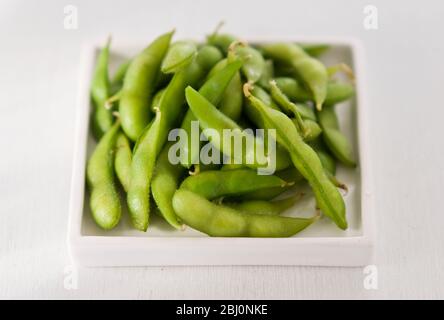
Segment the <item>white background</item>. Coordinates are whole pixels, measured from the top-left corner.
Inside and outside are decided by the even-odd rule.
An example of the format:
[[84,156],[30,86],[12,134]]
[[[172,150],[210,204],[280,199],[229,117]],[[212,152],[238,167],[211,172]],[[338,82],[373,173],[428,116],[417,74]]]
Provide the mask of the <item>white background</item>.
[[[0,1],[0,298],[251,298],[276,299],[299,298],[444,298],[444,210],[440,202],[444,197],[444,122],[444,43],[442,35],[444,28],[444,3],[440,1],[318,1],[141,1]],[[77,91],[81,44],[91,38],[104,39],[110,32],[115,40],[151,38],[176,26],[178,36],[202,36],[212,30],[220,19],[226,21],[226,30],[235,32],[244,38],[276,35],[354,36],[362,40],[366,50],[370,140],[375,186],[375,199],[377,236],[374,262],[379,272],[379,290],[365,290],[363,286],[363,270],[359,268],[271,267],[172,267],[79,269],[78,290],[64,290],[64,268],[70,265],[66,242],[66,235],[74,136],[75,100]],[[363,28],[363,7],[368,4],[374,4],[379,10],[379,30],[369,30]],[[79,17],[79,30],[65,30],[63,7],[69,4],[77,5]]]

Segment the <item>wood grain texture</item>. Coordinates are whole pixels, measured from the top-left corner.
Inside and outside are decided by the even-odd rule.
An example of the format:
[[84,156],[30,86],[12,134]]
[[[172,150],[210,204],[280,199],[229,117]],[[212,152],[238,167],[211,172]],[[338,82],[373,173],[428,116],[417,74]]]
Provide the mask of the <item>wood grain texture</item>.
[[[207,14],[197,19],[187,19],[195,11],[190,3],[174,1],[158,3],[148,9],[148,2],[135,1],[129,10],[126,1],[116,2],[111,8],[100,1],[70,1],[79,8],[79,30],[63,30],[63,4],[55,1],[27,2],[1,1],[0,6],[0,37],[2,41],[0,65],[0,144],[2,148],[0,159],[0,298],[108,298],[149,299],[153,298],[218,299],[365,298],[444,298],[444,216],[442,206],[444,183],[444,160],[442,86],[444,44],[433,37],[437,30],[443,30],[444,4],[439,1],[421,2],[421,11],[417,10],[419,2],[371,1],[379,10],[380,30],[366,31],[362,26],[364,1],[315,1],[296,3],[292,1],[282,1],[274,7],[258,8],[252,16],[244,18],[252,1],[230,1],[239,8],[233,12],[226,0],[216,11],[211,3],[203,1],[191,2]],[[180,37],[187,35],[202,35],[202,30],[211,31],[221,19],[227,20],[227,30],[235,31],[244,37],[265,35],[270,36],[299,34],[316,35],[351,35],[363,40],[367,54],[367,75],[372,163],[375,183],[375,201],[377,232],[375,263],[379,272],[379,290],[368,290],[363,287],[363,273],[361,268],[269,267],[192,267],[79,269],[78,290],[64,290],[64,268],[70,264],[66,246],[66,231],[68,210],[76,94],[80,44],[88,37],[104,38],[111,31],[116,42],[131,33],[149,39],[163,31],[176,27]]]

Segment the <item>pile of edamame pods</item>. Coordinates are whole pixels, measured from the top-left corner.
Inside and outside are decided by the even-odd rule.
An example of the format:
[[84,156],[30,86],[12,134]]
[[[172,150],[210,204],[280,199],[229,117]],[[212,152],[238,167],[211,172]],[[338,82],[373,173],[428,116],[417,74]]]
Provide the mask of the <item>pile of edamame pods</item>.
[[[334,105],[353,97],[354,89],[351,69],[343,63],[326,67],[318,58],[329,49],[328,45],[285,43],[249,44],[232,35],[221,33],[217,29],[201,43],[183,40],[172,41],[174,31],[159,36],[139,53],[121,65],[111,78],[108,71],[110,39],[99,53],[91,85],[91,96],[94,107],[91,120],[93,133],[98,143],[87,164],[87,178],[91,211],[94,221],[103,229],[112,229],[120,222],[123,206],[127,206],[133,227],[141,231],[148,229],[151,214],[159,213],[174,230],[188,226],[211,236],[232,237],[290,237],[316,222],[322,213],[341,229],[347,229],[345,206],[341,190],[347,187],[335,177],[337,164],[355,168],[356,164],[350,143],[341,132]],[[168,138],[171,130],[180,128],[190,133],[195,120],[199,121],[200,130],[211,129],[219,133],[228,128],[243,136],[246,128],[272,130],[272,138],[254,136],[254,143],[275,144],[275,172],[271,174],[258,174],[258,170],[263,164],[256,161],[247,162],[244,155],[235,163],[216,164],[199,162],[200,151],[210,145],[226,158],[236,158],[231,148],[219,139],[210,136],[205,143],[191,144],[180,153],[178,163],[171,162],[168,156],[174,143]],[[295,205],[302,195],[295,186],[309,184],[316,202],[311,217],[291,217],[280,214]],[[338,82],[333,75],[343,71],[351,80]],[[245,149],[245,155],[255,151]],[[264,161],[272,161],[268,154]]]

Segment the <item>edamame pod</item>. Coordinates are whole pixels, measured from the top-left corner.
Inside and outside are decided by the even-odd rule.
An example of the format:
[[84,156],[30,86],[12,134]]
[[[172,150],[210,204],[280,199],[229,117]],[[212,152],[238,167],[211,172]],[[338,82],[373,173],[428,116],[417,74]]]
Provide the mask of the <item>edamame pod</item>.
[[255,170],[247,169],[235,169],[237,170],[215,171],[206,171],[199,174],[186,178],[182,183],[180,188],[189,190],[193,192],[201,195],[210,200],[226,196],[236,196],[264,189],[273,188],[283,188],[289,185],[289,183],[273,175],[258,175]]
[[120,121],[116,121],[114,125],[109,129],[99,142],[87,164],[87,180],[91,191],[90,198],[90,206],[93,218],[97,225],[104,229],[108,230],[114,228],[119,222],[121,215],[121,204],[114,178],[113,161],[114,163],[114,149],[120,125]]
[[161,146],[157,142],[160,138],[161,131],[160,131],[162,115],[158,110],[155,117],[151,125],[138,140],[136,145],[131,164],[130,183],[127,194],[127,202],[132,223],[135,228],[141,231],[146,231],[149,223],[150,201],[150,188],[152,173],[155,165],[156,155],[160,152]]
[[[288,167],[288,168],[275,172],[275,176],[279,177],[287,183],[287,185],[283,187],[270,187],[252,191],[241,195],[229,197],[239,201],[268,201],[273,199],[284,192],[290,189],[293,184],[298,183],[304,179],[300,173],[293,167]],[[233,170],[245,168],[242,165],[226,164],[221,168],[221,171]]]
[[318,217],[308,218],[294,218],[277,216],[242,213],[230,208],[214,204],[203,197],[188,190],[180,189],[175,194],[173,198],[173,207],[178,215],[186,224],[195,229],[211,236],[232,237],[288,237],[296,234],[304,229],[317,220]]
[[100,139],[111,127],[113,123],[113,117],[110,110],[106,108],[106,101],[110,94],[110,87],[108,70],[110,39],[109,38],[105,46],[101,51],[99,55],[97,64],[95,69],[91,86],[91,96],[94,104],[93,123],[93,132],[96,139]]
[[174,32],[170,32],[159,37],[155,40],[137,56],[132,61],[126,73],[119,103],[119,111],[122,123],[122,128],[127,136],[133,141],[136,141],[152,117],[150,109],[152,94],[155,88],[157,78],[159,74],[161,63],[168,49],[173,33]]
[[[301,102],[312,101],[313,99],[312,95],[299,84],[295,79],[287,77],[282,77],[274,79],[278,86],[283,92],[286,95],[293,101]],[[330,105],[345,101],[353,96],[355,92],[354,87],[350,84],[338,82],[329,82],[327,86],[327,95],[325,101],[325,105]]]

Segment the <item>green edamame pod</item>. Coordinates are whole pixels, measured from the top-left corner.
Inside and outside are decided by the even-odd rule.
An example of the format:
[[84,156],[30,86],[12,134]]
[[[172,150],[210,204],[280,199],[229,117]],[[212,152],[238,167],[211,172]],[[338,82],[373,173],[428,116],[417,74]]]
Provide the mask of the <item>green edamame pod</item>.
[[161,68],[162,73],[174,73],[185,67],[191,63],[197,53],[197,47],[195,43],[191,41],[179,41],[172,44],[169,49],[162,63]]
[[94,104],[93,123],[93,132],[96,139],[100,139],[111,127],[113,123],[113,117],[111,112],[112,111],[106,108],[106,101],[110,94],[110,87],[108,70],[110,39],[109,38],[105,46],[101,51],[99,55],[97,64],[95,69],[91,86],[91,96]]
[[176,73],[167,87],[160,102],[160,104],[153,123],[136,145],[137,147],[134,153],[131,169],[131,182],[127,197],[128,206],[134,226],[139,230],[146,231],[148,226],[150,209],[149,202],[151,180],[157,157],[167,139],[169,130],[176,125],[182,112],[185,101],[185,90],[186,86],[191,85],[195,86],[203,79],[210,68],[222,58],[222,56],[218,49],[208,46],[204,46],[199,51],[194,61],[186,68]]
[[[301,174],[293,167],[290,167],[276,172],[274,174],[286,182],[287,182],[287,185],[283,187],[271,187],[253,191],[237,196],[229,197],[235,199],[238,201],[256,201],[254,200],[263,201],[271,200],[284,192],[290,189],[293,184],[304,180]],[[221,169],[221,171],[234,170],[245,168],[241,165],[229,164],[225,164]]]
[[150,110],[152,96],[160,70],[161,63],[168,49],[173,33],[174,32],[170,32],[159,37],[155,40],[145,49],[133,59],[126,73],[119,103],[119,111],[122,123],[122,129],[132,141],[136,141],[152,117]]
[[160,131],[162,115],[158,110],[155,117],[148,130],[146,130],[138,140],[135,147],[131,164],[130,179],[130,183],[127,194],[127,202],[131,219],[134,227],[139,230],[146,231],[149,223],[150,201],[149,202],[150,192],[151,177],[155,165],[156,155],[160,152],[161,146],[155,142],[159,141],[161,132]]
[[87,164],[87,180],[91,191],[90,200],[90,206],[93,218],[97,225],[104,229],[108,230],[114,228],[119,222],[121,215],[121,204],[114,178],[113,161],[114,163],[114,149],[120,125],[120,121],[116,121],[114,125],[109,129],[99,142]]
[[253,214],[278,215],[284,211],[290,208],[302,197],[301,193],[292,196],[284,199],[274,201],[254,200],[239,202],[224,203],[224,205],[243,213]]
[[179,189],[175,194],[173,198],[173,206],[177,214],[186,224],[195,229],[211,236],[236,237],[289,237],[299,232],[307,227],[315,221],[318,217],[308,218],[293,218],[269,215],[265,215],[242,213],[230,208],[219,206],[196,194],[187,190]]
[[182,183],[180,188],[189,190],[193,192],[201,195],[210,200],[225,196],[236,196],[264,189],[277,187],[282,188],[288,185],[288,183],[277,177],[272,175],[258,175],[255,170],[247,169],[236,169],[238,170],[214,171],[206,171],[199,174],[186,178]]
[[352,155],[352,149],[350,144],[346,137],[339,131],[339,125],[337,117],[333,106],[325,106],[324,110],[318,112],[318,119],[319,123],[323,130],[323,139],[329,149],[335,157],[337,159],[342,163],[347,166],[353,167],[357,164]]
[[284,113],[269,108],[261,101],[252,95],[247,88],[244,92],[251,103],[261,115],[264,120],[267,127],[276,129],[276,135],[277,141],[287,148],[294,164],[298,170],[307,180],[312,188],[319,206],[322,211],[329,217],[342,229],[346,229],[347,225],[344,200],[339,192],[326,175],[318,156],[312,148],[304,143],[290,119]]
[[153,175],[151,188],[153,197],[159,209],[161,214],[168,223],[176,229],[180,229],[182,226],[177,217],[172,206],[172,202],[173,196],[179,185],[179,180],[185,172],[185,170],[182,166],[171,164],[168,158],[169,149],[173,143],[169,142],[165,146],[159,155],[159,157],[156,163],[156,169]]
[[132,152],[130,146],[129,140],[122,131],[118,136],[116,144],[116,149],[114,165],[115,171],[118,178],[125,192],[127,192],[130,184],[130,175],[132,156]]
[[317,109],[321,110],[327,94],[328,75],[326,67],[318,60],[308,55],[302,48],[295,44],[287,43],[275,43],[264,45],[262,48],[267,56],[292,67],[296,73],[305,83],[311,92]]
[[[275,78],[275,80],[278,86],[282,91],[286,95],[293,101],[301,102],[312,101],[313,99],[312,95],[295,80],[296,79],[285,77]],[[355,91],[353,86],[349,84],[345,83],[335,82],[329,82],[327,85],[327,95],[325,101],[325,105],[330,105],[345,101],[354,95]]]

